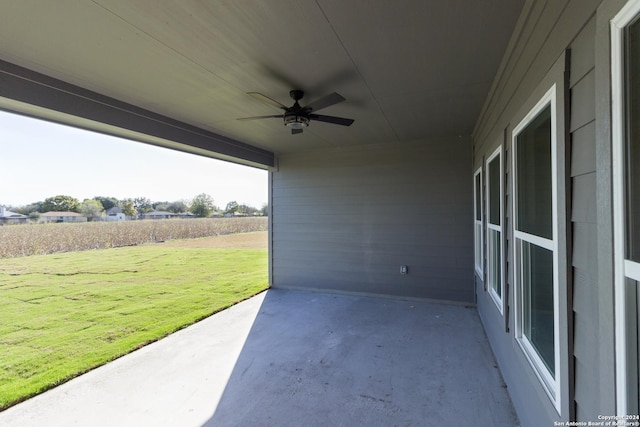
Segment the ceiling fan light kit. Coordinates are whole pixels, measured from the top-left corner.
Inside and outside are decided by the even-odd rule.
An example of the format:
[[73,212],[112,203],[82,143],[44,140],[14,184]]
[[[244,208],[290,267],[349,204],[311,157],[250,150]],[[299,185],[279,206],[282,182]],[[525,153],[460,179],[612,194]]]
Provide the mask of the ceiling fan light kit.
[[313,114],[311,113],[344,101],[345,98],[334,92],[311,103],[303,107],[301,107],[298,101],[303,98],[304,94],[303,90],[290,90],[290,96],[295,101],[291,107],[287,107],[280,103],[258,92],[249,92],[248,95],[277,108],[284,110],[284,114],[280,115],[274,115],[242,118],[237,120],[251,120],[271,118],[282,118],[286,127],[290,128],[292,134],[297,134],[302,133],[304,128],[309,126],[310,120],[315,120],[327,123],[345,126],[350,126],[355,120],[323,115]]
[[292,114],[284,114],[284,125],[292,129],[302,129],[308,126],[309,122],[309,118],[304,116]]

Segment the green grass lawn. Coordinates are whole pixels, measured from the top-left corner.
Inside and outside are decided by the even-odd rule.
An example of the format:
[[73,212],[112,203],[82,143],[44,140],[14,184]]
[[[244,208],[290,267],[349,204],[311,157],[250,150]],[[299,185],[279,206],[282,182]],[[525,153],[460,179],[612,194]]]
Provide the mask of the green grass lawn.
[[261,291],[268,287],[267,251],[262,249],[204,249],[167,247],[152,245],[7,259],[0,259],[0,410],[54,386],[197,321]]

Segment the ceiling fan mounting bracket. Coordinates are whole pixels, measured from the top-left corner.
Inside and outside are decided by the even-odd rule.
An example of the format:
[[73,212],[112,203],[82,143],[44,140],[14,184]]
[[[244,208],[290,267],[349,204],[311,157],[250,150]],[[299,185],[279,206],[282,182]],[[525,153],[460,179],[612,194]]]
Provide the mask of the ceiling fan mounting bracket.
[[295,90],[291,90],[289,93],[291,98],[295,101],[297,102],[298,101],[304,97],[304,91],[296,89]]

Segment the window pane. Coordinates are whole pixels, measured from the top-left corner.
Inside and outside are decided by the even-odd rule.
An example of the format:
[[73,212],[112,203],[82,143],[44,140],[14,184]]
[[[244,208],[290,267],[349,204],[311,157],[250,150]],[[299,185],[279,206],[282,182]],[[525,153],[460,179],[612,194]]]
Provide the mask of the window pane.
[[482,224],[477,222],[475,225],[475,264],[478,269],[482,270],[482,241],[481,243]]
[[640,20],[628,26],[627,43],[627,118],[626,122],[628,135],[627,142],[627,210],[626,214],[627,234],[627,258],[640,263],[640,74]]
[[475,219],[479,221],[481,220],[481,202],[482,204],[481,195],[481,174],[478,173],[475,177]]
[[499,297],[501,297],[501,292],[502,288],[501,283],[501,235],[500,231],[492,229],[488,229],[489,257],[489,275],[490,285]]
[[489,164],[487,173],[489,182],[488,186],[489,208],[488,218],[490,223],[496,225],[500,225],[500,157],[496,156]]
[[516,162],[517,196],[517,230],[549,239],[553,239],[552,226],[552,181],[551,158],[551,109],[549,105],[517,136],[517,158]]
[[553,287],[553,252],[525,241],[521,241],[522,286],[523,294],[523,332],[535,349],[551,373],[555,378],[554,345],[554,310]]

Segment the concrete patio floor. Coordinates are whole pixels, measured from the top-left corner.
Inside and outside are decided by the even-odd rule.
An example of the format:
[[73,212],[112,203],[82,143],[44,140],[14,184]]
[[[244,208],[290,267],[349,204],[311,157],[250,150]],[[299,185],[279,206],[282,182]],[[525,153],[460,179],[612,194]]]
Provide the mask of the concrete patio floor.
[[0,413],[0,426],[312,426],[413,426],[440,425],[517,426],[518,421],[485,336],[475,308],[426,302],[281,290],[270,290],[43,394]]

